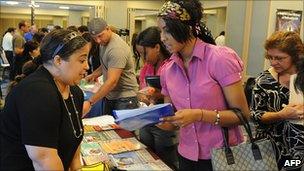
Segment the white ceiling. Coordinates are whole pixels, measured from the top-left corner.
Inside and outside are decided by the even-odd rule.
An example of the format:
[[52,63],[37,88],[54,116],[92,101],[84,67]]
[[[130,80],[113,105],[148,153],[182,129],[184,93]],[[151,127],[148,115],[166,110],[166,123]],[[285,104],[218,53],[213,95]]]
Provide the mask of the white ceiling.
[[[69,7],[69,10],[84,11],[88,11],[92,6],[87,5],[83,5],[65,4],[52,3],[40,2],[35,2],[35,5],[39,5],[40,6],[36,9],[59,9],[59,6],[62,6]],[[13,2],[17,2],[18,4],[11,5],[7,3],[8,1],[6,0],[1,0],[0,3],[1,6],[4,7],[8,6],[11,7],[29,8],[30,8],[29,5],[31,4],[30,0],[14,0]],[[10,1],[11,2],[13,1]]]

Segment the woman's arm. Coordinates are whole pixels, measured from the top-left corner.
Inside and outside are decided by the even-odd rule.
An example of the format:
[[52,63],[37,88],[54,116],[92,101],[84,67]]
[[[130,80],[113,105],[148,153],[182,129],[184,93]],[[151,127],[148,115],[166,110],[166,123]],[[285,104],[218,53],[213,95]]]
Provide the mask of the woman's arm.
[[81,159],[80,152],[80,145],[79,145],[76,152],[75,152],[72,162],[71,161],[70,171],[75,171],[80,170],[82,166],[81,164],[80,157]]
[[[219,115],[219,119],[217,119],[217,112],[212,110],[198,109],[183,109],[183,110],[176,111],[175,116],[169,117],[164,118],[164,121],[170,122],[174,125],[179,125],[177,126],[183,127],[194,122],[198,122],[200,121],[207,122],[213,124],[218,120],[219,125],[227,127],[235,125],[240,123],[239,119],[238,118],[234,113],[232,110],[228,110],[218,111]],[[240,109],[246,118],[248,119],[250,115],[249,116],[249,111],[245,96],[243,89],[242,83],[243,82],[239,81],[235,83],[225,87],[223,87],[223,91],[227,102],[229,107],[232,108],[236,108]]]
[[29,156],[33,163],[34,169],[37,170],[64,170],[64,168],[61,160],[59,156],[58,155],[57,149],[44,147],[34,146],[29,145],[25,145],[27,152]]
[[[285,107],[281,110],[277,112],[271,111],[269,111],[269,106],[270,104],[277,105],[281,105],[280,100],[281,99],[276,99],[277,101],[274,99],[269,98],[268,92],[259,84],[259,80],[258,80],[253,90],[253,102],[251,108],[251,113],[253,117],[254,121],[260,124],[271,124],[278,121],[290,119],[301,119],[303,116],[303,105],[295,105],[289,104],[291,105],[282,106]],[[272,108],[281,108],[281,106],[272,106]],[[271,100],[273,101],[268,101]]]

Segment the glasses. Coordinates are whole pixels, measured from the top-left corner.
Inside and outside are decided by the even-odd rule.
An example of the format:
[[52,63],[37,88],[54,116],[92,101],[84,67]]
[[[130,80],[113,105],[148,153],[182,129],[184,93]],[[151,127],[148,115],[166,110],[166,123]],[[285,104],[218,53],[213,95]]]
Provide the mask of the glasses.
[[61,49],[73,39],[79,36],[81,36],[76,32],[72,32],[65,36],[64,40],[63,38],[63,43],[60,43],[55,50],[52,56],[53,59],[57,54],[58,54]]
[[281,62],[285,59],[289,57],[285,56],[276,56],[266,55],[265,58],[271,61],[276,61]]

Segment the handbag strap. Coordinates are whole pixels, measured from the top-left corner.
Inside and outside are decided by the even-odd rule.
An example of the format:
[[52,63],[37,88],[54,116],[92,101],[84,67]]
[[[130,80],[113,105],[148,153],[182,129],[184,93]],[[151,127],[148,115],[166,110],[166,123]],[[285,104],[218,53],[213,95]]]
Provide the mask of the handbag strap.
[[[262,156],[258,145],[255,143],[253,138],[252,133],[248,120],[245,118],[240,109],[234,108],[230,109],[234,112],[239,119],[241,123],[244,127],[249,137],[250,141],[252,145],[251,147],[255,160],[262,160]],[[234,163],[234,159],[233,154],[230,148],[229,143],[229,137],[228,128],[224,127],[223,128],[223,135],[225,150],[226,157],[228,165],[231,165],[228,163]]]
[[231,149],[229,145],[229,137],[228,128],[226,127],[222,127],[222,131],[224,144],[224,151],[226,158],[227,163],[228,165],[235,164],[235,162],[233,154]]
[[249,122],[248,123],[247,117],[246,119],[240,109],[236,108],[233,108],[231,109],[234,113],[239,119],[241,123],[241,125],[243,125],[249,137],[251,143],[254,142],[253,136],[252,133]]

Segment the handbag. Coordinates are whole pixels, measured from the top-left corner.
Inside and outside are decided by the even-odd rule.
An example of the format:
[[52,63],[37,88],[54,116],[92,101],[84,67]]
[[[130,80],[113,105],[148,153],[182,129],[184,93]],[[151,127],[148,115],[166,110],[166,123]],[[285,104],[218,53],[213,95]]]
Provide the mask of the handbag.
[[265,139],[255,140],[254,141],[248,120],[243,116],[242,112],[238,109],[232,109],[236,115],[237,115],[245,129],[247,133],[249,138],[249,142],[242,143],[235,146],[229,146],[228,139],[229,141],[228,128],[222,128],[224,144],[224,147],[215,149],[212,149],[211,158],[213,170],[218,171],[247,171],[251,170],[270,171],[277,171],[278,168],[272,144],[269,140]]

